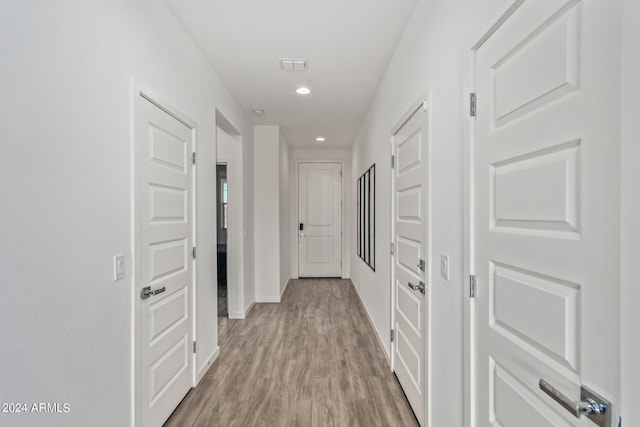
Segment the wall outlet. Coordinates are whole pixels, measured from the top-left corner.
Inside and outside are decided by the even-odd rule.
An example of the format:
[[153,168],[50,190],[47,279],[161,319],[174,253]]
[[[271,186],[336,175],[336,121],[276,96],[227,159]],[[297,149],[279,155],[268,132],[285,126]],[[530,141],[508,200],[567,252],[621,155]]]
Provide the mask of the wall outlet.
[[449,280],[450,278],[449,260],[449,256],[441,253],[441,257],[440,268],[441,275],[445,280]]

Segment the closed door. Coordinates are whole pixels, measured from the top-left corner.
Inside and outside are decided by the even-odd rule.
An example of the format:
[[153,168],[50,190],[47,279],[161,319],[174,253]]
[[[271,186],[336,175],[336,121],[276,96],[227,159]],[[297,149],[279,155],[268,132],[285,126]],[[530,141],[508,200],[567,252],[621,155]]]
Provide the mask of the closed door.
[[191,295],[193,291],[192,278],[192,169],[191,158],[194,130],[145,99],[138,97],[136,185],[136,256],[137,262],[136,293],[139,324],[137,339],[138,350],[137,371],[138,378],[137,403],[141,425],[147,427],[161,426],[192,386],[192,314]]
[[428,340],[428,304],[429,288],[427,282],[428,239],[427,230],[428,216],[427,155],[426,111],[420,106],[393,136],[393,145],[395,164],[393,171],[394,237],[395,253],[393,257],[394,322],[393,365],[394,371],[420,424],[426,426],[427,398],[427,375],[426,344]]
[[298,211],[299,277],[341,277],[342,271],[342,226],[341,222],[342,192],[342,174],[341,163],[300,163],[298,173],[299,207]]
[[619,177],[617,59],[614,46],[618,45],[614,2],[599,1],[529,0],[522,3],[476,50],[477,103],[475,157],[475,204],[477,299],[477,426],[528,427],[594,426],[585,416],[577,419],[542,390],[541,379],[572,401],[579,401],[582,384],[613,401],[613,410],[618,412],[619,374]]

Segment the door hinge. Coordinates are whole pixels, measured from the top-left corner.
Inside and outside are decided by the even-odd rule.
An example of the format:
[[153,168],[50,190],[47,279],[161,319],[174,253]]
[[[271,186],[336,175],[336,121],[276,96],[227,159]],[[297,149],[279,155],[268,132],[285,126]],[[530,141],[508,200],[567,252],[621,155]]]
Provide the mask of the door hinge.
[[476,294],[476,276],[474,275],[470,275],[469,288],[469,292],[470,298],[475,298]]
[[471,117],[475,117],[476,115],[476,94],[472,92],[471,94],[470,92],[470,115]]
[[390,332],[390,341],[393,342],[394,342],[395,335],[394,330],[395,329],[391,329]]
[[192,155],[192,164],[195,165],[196,163],[196,152],[193,152]]
[[395,253],[395,244],[392,242],[390,245],[390,251],[391,255],[394,255]]
[[193,341],[193,352],[195,355],[196,351],[196,341]]
[[192,250],[192,255],[193,259],[196,259],[196,247],[194,246]]
[[393,154],[391,157],[391,168],[394,169],[395,165],[395,157]]

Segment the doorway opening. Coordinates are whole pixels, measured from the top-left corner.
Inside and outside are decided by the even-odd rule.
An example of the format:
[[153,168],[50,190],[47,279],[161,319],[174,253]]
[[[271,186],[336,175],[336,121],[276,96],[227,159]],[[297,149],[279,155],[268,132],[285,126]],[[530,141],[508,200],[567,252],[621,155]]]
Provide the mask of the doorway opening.
[[227,170],[227,164],[219,164],[216,165],[216,205],[217,243],[217,304],[219,317],[228,317],[228,277],[227,272],[228,232],[228,193]]

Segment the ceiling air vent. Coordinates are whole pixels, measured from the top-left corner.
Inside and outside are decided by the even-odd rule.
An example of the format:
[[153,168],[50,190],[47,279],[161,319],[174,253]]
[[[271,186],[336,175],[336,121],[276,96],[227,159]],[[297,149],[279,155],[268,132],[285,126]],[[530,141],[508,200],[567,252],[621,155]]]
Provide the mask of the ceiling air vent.
[[281,68],[285,71],[307,71],[307,59],[280,59],[281,64]]

